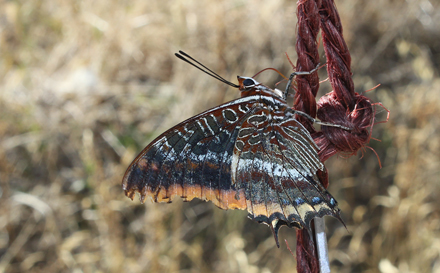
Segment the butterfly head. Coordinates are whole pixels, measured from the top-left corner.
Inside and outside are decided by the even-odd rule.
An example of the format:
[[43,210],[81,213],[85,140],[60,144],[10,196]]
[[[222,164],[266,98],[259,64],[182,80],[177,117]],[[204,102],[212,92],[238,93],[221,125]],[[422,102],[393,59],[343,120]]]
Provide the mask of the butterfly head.
[[271,96],[276,95],[282,99],[282,95],[258,82],[254,79],[250,77],[247,77],[237,76],[238,82],[239,82],[238,87],[241,93],[241,97],[251,96],[252,95],[259,94],[263,94]]
[[237,77],[239,83],[239,87],[238,87],[240,91],[246,91],[251,89],[261,84],[254,79],[250,77],[246,77],[238,76]]
[[251,77],[247,77],[237,76],[238,82],[239,82],[238,89],[240,90],[242,98],[243,97],[250,95],[250,91],[252,94],[252,91],[259,91],[257,90],[261,88],[259,87],[264,87],[264,86]]

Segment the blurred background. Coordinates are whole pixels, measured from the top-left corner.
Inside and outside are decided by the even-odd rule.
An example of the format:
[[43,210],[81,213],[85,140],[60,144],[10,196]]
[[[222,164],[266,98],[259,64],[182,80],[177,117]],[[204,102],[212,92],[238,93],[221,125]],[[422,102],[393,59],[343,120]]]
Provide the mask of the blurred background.
[[[295,272],[296,262],[285,246],[284,239],[295,249],[295,229],[282,228],[280,232],[281,249],[277,249],[269,228],[247,219],[245,211],[222,211],[212,204],[194,200],[188,203],[156,204],[126,198],[121,188],[121,179],[131,160],[154,138],[173,125],[208,108],[238,97],[238,92],[174,57],[181,48],[233,83],[237,75],[250,76],[267,67],[275,67],[287,75],[293,71],[285,56],[286,51],[295,63],[296,2],[276,0],[211,0],[83,1],[55,0],[5,1],[0,3],[0,272]],[[350,158],[335,156],[326,162],[330,175],[330,191],[338,200],[348,231],[335,219],[326,217],[331,265],[334,272],[440,272],[440,78],[440,4],[438,0],[379,1],[343,1],[336,1],[352,57],[353,77],[357,92],[363,92],[380,83],[380,87],[366,94],[375,102],[382,102],[391,112],[389,123],[375,125],[371,145],[380,157],[382,170],[375,154],[369,148]],[[270,87],[282,79],[274,72],[265,72],[257,79]],[[321,84],[322,95],[331,90],[329,82]],[[385,120],[386,112],[378,108],[376,119]],[[320,79],[327,78],[325,69],[320,69]]]

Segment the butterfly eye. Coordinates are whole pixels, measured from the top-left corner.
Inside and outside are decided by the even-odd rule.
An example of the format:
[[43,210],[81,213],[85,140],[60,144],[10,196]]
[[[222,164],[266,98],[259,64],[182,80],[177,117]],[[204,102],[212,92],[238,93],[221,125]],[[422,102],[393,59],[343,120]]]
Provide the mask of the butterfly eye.
[[256,82],[252,79],[248,79],[250,78],[246,79],[243,81],[243,83],[244,87],[248,87],[256,85]]

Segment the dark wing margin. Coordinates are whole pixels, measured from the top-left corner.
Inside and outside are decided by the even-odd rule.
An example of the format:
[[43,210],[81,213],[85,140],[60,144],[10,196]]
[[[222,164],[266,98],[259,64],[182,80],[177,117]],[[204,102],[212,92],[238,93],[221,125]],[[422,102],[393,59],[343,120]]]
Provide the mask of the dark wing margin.
[[143,203],[148,195],[156,202],[171,202],[177,196],[182,197],[185,202],[197,198],[207,201],[211,201],[217,206],[223,209],[246,209],[247,205],[243,189],[238,188],[232,183],[230,166],[232,154],[240,127],[255,110],[252,105],[256,102],[249,99],[243,98],[208,110],[177,125],[165,132],[148,145],[133,161],[125,173],[122,185],[126,195],[133,200],[136,192],[140,193],[140,199]]

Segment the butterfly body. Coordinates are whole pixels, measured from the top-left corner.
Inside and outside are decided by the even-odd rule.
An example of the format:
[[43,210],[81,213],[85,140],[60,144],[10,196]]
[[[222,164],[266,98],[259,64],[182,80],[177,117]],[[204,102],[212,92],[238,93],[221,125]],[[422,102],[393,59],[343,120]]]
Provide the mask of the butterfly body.
[[278,95],[271,89],[257,82],[253,78],[238,77],[241,98],[220,105],[188,119],[168,130],[153,141],[136,157],[127,170],[123,179],[123,188],[127,196],[133,199],[136,191],[140,193],[142,203],[148,195],[156,202],[171,202],[177,195],[187,202],[195,198],[213,202],[217,206],[223,209],[247,209],[250,219],[270,225],[278,245],[277,235],[278,229],[283,225],[310,229],[310,221],[315,217],[330,215],[339,218],[339,211],[335,200],[320,183],[316,173],[325,168],[318,156],[318,148],[307,130],[295,118],[295,111],[288,106],[284,98]]

